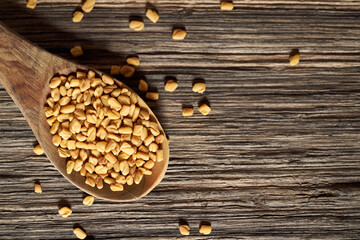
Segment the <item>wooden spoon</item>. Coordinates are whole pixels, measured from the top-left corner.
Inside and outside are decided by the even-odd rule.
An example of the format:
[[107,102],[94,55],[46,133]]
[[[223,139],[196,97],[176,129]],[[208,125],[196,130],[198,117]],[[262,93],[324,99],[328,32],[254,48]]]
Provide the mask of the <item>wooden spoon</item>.
[[[115,192],[111,191],[108,184],[104,184],[104,188],[100,190],[85,184],[85,178],[78,173],[73,171],[69,176],[66,172],[66,160],[58,155],[57,147],[52,144],[52,136],[44,111],[46,100],[50,93],[49,80],[56,74],[68,75],[79,70],[88,70],[86,66],[79,65],[54,55],[26,41],[8,29],[0,23],[0,82],[12,98],[21,111],[31,128],[38,141],[44,150],[47,156],[61,174],[77,187],[93,196],[113,201],[132,201],[141,198],[151,191],[162,180],[167,168],[169,157],[169,148],[167,139],[161,145],[164,152],[164,160],[161,162],[156,162],[154,166],[152,175],[144,177],[140,184],[131,186],[125,185],[123,192]],[[158,123],[162,131],[163,130],[155,115],[143,100],[139,97],[139,105],[148,110],[152,119]],[[120,81],[116,80],[116,83],[121,87],[125,87],[134,92]],[[99,71],[96,72],[101,75]]]

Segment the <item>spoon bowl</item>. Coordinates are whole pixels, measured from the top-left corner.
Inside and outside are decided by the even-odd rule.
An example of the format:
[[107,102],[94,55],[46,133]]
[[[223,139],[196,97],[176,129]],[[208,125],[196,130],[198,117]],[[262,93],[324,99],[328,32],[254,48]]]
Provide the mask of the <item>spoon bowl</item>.
[[[115,192],[111,191],[108,184],[104,184],[103,189],[98,189],[85,184],[85,178],[78,173],[73,171],[70,175],[66,173],[66,160],[60,157],[58,153],[57,147],[53,145],[49,126],[46,120],[44,109],[47,97],[50,93],[49,81],[55,74],[68,75],[77,71],[86,71],[90,70],[88,67],[74,63],[52,54],[38,47],[23,39],[0,23],[0,60],[0,82],[12,98],[24,116],[38,141],[42,147],[46,155],[60,173],[73,184],[82,190],[93,196],[104,199],[114,201],[132,201],[141,198],[150,192],[162,179],[167,169],[169,158],[169,147],[167,139],[161,144],[164,154],[162,162],[157,162],[152,169],[152,175],[144,176],[141,182],[130,186],[124,184],[124,191],[120,192]],[[162,132],[164,132],[158,120],[147,104],[139,97],[138,103],[140,107],[148,110],[150,114],[150,119],[158,124]],[[118,80],[114,79],[116,84],[122,88],[126,88],[133,92],[130,88]],[[101,72],[94,70],[97,74],[102,75]]]

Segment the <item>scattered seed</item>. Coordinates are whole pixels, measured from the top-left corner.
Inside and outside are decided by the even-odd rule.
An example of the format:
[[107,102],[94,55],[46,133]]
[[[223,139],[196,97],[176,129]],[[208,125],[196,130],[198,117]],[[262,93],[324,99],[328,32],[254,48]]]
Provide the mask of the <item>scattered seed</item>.
[[83,4],[82,6],[82,10],[87,13],[91,12],[94,7],[95,3],[95,0],[86,0]]
[[159,19],[159,15],[156,10],[148,9],[147,8],[146,15],[149,19],[150,20],[154,23],[156,23]]
[[74,230],[73,228],[73,231],[77,238],[81,239],[85,239],[87,236],[87,235],[83,230],[79,228],[75,228]]
[[133,20],[131,22],[130,20],[129,27],[129,28],[135,30],[135,31],[139,31],[143,29],[144,27],[144,23],[143,21]]
[[40,155],[44,154],[44,152],[41,146],[39,145],[36,146],[36,148],[35,146],[33,150],[35,154]]
[[158,100],[159,99],[159,95],[158,92],[147,92],[146,94],[146,98],[152,100]]
[[183,40],[186,36],[187,32],[186,34],[186,30],[182,29],[174,29],[172,35],[173,40]]
[[70,50],[71,54],[75,57],[78,57],[83,55],[83,51],[81,47],[82,46],[76,46],[70,49],[72,50]]
[[293,55],[289,58],[290,65],[293,66],[297,65],[299,63],[300,59],[300,55],[301,54],[297,53]]
[[36,7],[37,1],[38,0],[28,0],[27,3],[26,7],[32,9],[34,9]]
[[192,108],[183,108],[182,110],[182,114],[184,117],[191,116],[193,115],[194,109]]
[[207,104],[204,104],[202,105],[197,109],[204,115],[208,115],[210,113],[211,109]]
[[73,15],[72,21],[75,23],[79,22],[83,19],[84,15],[83,13],[79,11],[75,11]]
[[200,93],[204,93],[206,89],[206,84],[204,83],[195,83],[193,86],[192,91],[195,92]]
[[35,183],[34,188],[35,193],[42,193],[42,188],[40,184],[36,184]]
[[232,1],[222,1],[220,6],[221,10],[225,11],[229,11],[233,10],[234,6]]
[[138,66],[140,63],[140,61],[138,57],[128,57],[126,60],[129,65],[131,65]]
[[94,201],[94,197],[92,196],[86,196],[83,200],[83,204],[89,206],[91,206],[92,205]]
[[211,233],[212,229],[210,225],[201,225],[200,230],[199,228],[199,232],[205,235],[207,235]]
[[141,79],[139,82],[139,83],[138,87],[141,92],[147,92],[148,90],[148,85],[146,81]]
[[172,80],[168,80],[165,85],[165,87],[164,87],[166,91],[170,92],[174,92],[178,86],[178,83],[176,81]]
[[180,225],[179,228],[180,233],[183,235],[189,235],[190,233],[190,227],[187,225]]
[[131,66],[127,65],[123,65],[125,66],[122,66],[120,70],[120,75],[121,73],[124,77],[129,78],[133,76],[135,72],[135,68]]
[[113,65],[112,67],[111,65],[111,75],[119,75],[120,73],[121,66],[117,65]]
[[62,208],[58,210],[58,212],[63,218],[67,218],[70,214],[71,216],[72,210],[68,207],[62,207]]

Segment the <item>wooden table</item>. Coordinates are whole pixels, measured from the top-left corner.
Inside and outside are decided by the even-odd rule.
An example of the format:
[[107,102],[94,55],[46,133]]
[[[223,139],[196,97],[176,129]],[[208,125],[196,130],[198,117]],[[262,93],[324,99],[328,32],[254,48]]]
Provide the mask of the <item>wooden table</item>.
[[[181,237],[178,230],[179,219],[188,220],[192,234],[182,239],[360,239],[360,39],[360,1],[311,0],[297,1],[280,0],[276,1],[235,1],[235,10],[230,12],[219,11],[219,0],[201,0],[182,1],[160,0],[154,2],[160,13],[160,21],[154,25],[144,16],[146,1],[97,0],[97,6],[78,24],[71,23],[71,14],[81,1],[69,0],[40,0],[36,10],[25,9],[24,0],[0,1],[0,20],[23,36],[51,52],[108,73],[111,65],[123,63],[128,54],[138,54],[142,62],[137,71],[138,76],[145,75],[151,86],[159,89],[160,101],[148,103],[158,116],[171,140],[171,157],[167,173],[161,184],[141,200],[129,203],[115,203],[97,199],[92,207],[81,205],[83,193],[64,179],[44,156],[36,156],[32,151],[36,139],[20,112],[4,89],[0,88],[0,239],[76,239],[71,229],[78,224],[86,230],[91,239],[176,239]],[[195,108],[204,96],[209,100],[212,110],[210,116],[202,116],[196,109],[194,117],[186,118],[181,116],[182,104],[192,104]],[[128,29],[129,16],[143,16],[146,28],[138,33]],[[171,41],[171,31],[174,25],[186,26],[188,34],[184,41]],[[191,92],[192,81],[196,78],[203,78],[208,86],[204,95]],[[164,92],[163,85],[166,76],[176,77],[180,87],[173,93]],[[299,49],[301,54],[300,64],[292,68],[287,61],[291,49]],[[199,221],[209,221],[214,229],[210,236],[201,236],[198,232]],[[58,206],[68,202],[74,211],[67,220],[57,214]],[[81,45],[86,53],[83,57],[74,60],[68,50],[75,45]],[[40,195],[33,192],[34,181],[40,181],[44,192]],[[125,82],[135,88],[137,80]]]

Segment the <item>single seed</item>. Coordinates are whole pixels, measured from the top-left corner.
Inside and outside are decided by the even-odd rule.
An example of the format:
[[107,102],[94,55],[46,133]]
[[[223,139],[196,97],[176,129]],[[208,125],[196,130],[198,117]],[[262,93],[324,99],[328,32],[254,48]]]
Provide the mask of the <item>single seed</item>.
[[159,19],[159,15],[156,10],[151,9],[147,9],[146,14],[146,15],[149,19],[150,20],[154,23],[156,23]]
[[111,68],[110,74],[113,75],[119,75],[120,73],[121,66],[117,65],[112,65]]
[[170,92],[174,92],[178,86],[178,83],[176,81],[172,80],[168,80],[165,85],[165,87],[164,87],[166,91]]
[[66,168],[67,174],[71,174],[72,170],[73,172],[75,162],[73,161],[68,161],[67,163],[67,167]]
[[182,110],[182,114],[184,117],[191,116],[193,115],[194,109],[192,108],[183,108]]
[[134,180],[135,184],[139,184],[141,181],[143,177],[143,172],[141,171],[137,171],[134,177]]
[[175,40],[183,40],[186,36],[187,32],[186,34],[186,30],[182,29],[174,29],[172,35],[172,39]]
[[67,218],[70,214],[71,216],[72,210],[68,207],[62,207],[62,208],[58,210],[58,212],[63,218]]
[[144,23],[143,21],[133,20],[131,22],[130,20],[129,27],[129,28],[135,30],[135,31],[139,31],[143,29],[144,27]]
[[37,1],[38,0],[28,0],[26,6],[27,8],[34,9],[36,7]]
[[202,105],[197,109],[204,115],[208,115],[210,113],[211,109],[207,104],[204,104]]
[[206,235],[210,234],[212,229],[210,225],[201,225],[200,230],[199,228],[199,232],[205,235]]
[[83,200],[83,204],[89,206],[91,206],[92,205],[94,201],[94,197],[92,196],[86,196]]
[[126,59],[127,63],[127,64],[137,66],[140,64],[140,61],[138,57],[129,57]]
[[233,10],[234,6],[232,1],[222,1],[220,5],[220,9],[223,11],[229,11]]
[[112,85],[114,84],[114,79],[111,77],[107,75],[102,75],[102,80],[105,84]]
[[79,228],[75,228],[74,230],[73,228],[73,231],[77,238],[81,239],[85,239],[87,236],[87,235],[83,230]]
[[82,8],[82,10],[87,13],[89,13],[93,9],[95,4],[95,0],[87,0],[83,3]]
[[289,59],[290,65],[293,66],[297,65],[299,63],[300,59],[300,54],[299,53],[292,55]]
[[202,82],[197,82],[199,83],[195,83],[193,86],[192,91],[195,92],[200,93],[204,93],[206,89],[206,84]]
[[144,168],[148,169],[152,169],[154,165],[154,161],[150,160],[146,162],[143,166]]
[[141,79],[139,82],[138,89],[142,92],[147,92],[148,90],[148,85],[146,81]]
[[34,188],[35,193],[42,193],[42,188],[40,184],[36,184],[35,183]]
[[124,189],[122,184],[118,183],[115,184],[111,185],[110,184],[110,189],[113,191],[123,191],[123,189]]
[[83,55],[83,51],[81,47],[82,46],[76,46],[70,49],[72,50],[70,50],[71,54],[75,57],[78,57]]
[[58,77],[56,77],[52,79],[49,84],[50,88],[53,88],[51,89],[58,87],[61,83],[61,79]]
[[121,67],[120,74],[122,74],[124,77],[129,78],[133,76],[135,72],[135,68],[129,65],[125,65]]
[[158,162],[164,161],[163,160],[163,150],[157,150],[156,154],[156,158]]
[[40,155],[44,154],[44,152],[41,146],[39,145],[36,146],[36,148],[35,146],[33,150],[35,154]]
[[190,233],[190,227],[187,225],[180,225],[179,228],[180,233],[183,235],[189,235]]
[[152,100],[158,100],[159,98],[159,94],[156,92],[147,92],[146,94],[146,98]]
[[73,15],[72,21],[75,23],[79,22],[83,19],[84,15],[83,13],[79,11],[75,11]]
[[62,107],[61,106],[60,112],[63,113],[71,113],[75,111],[75,105],[67,105]]

